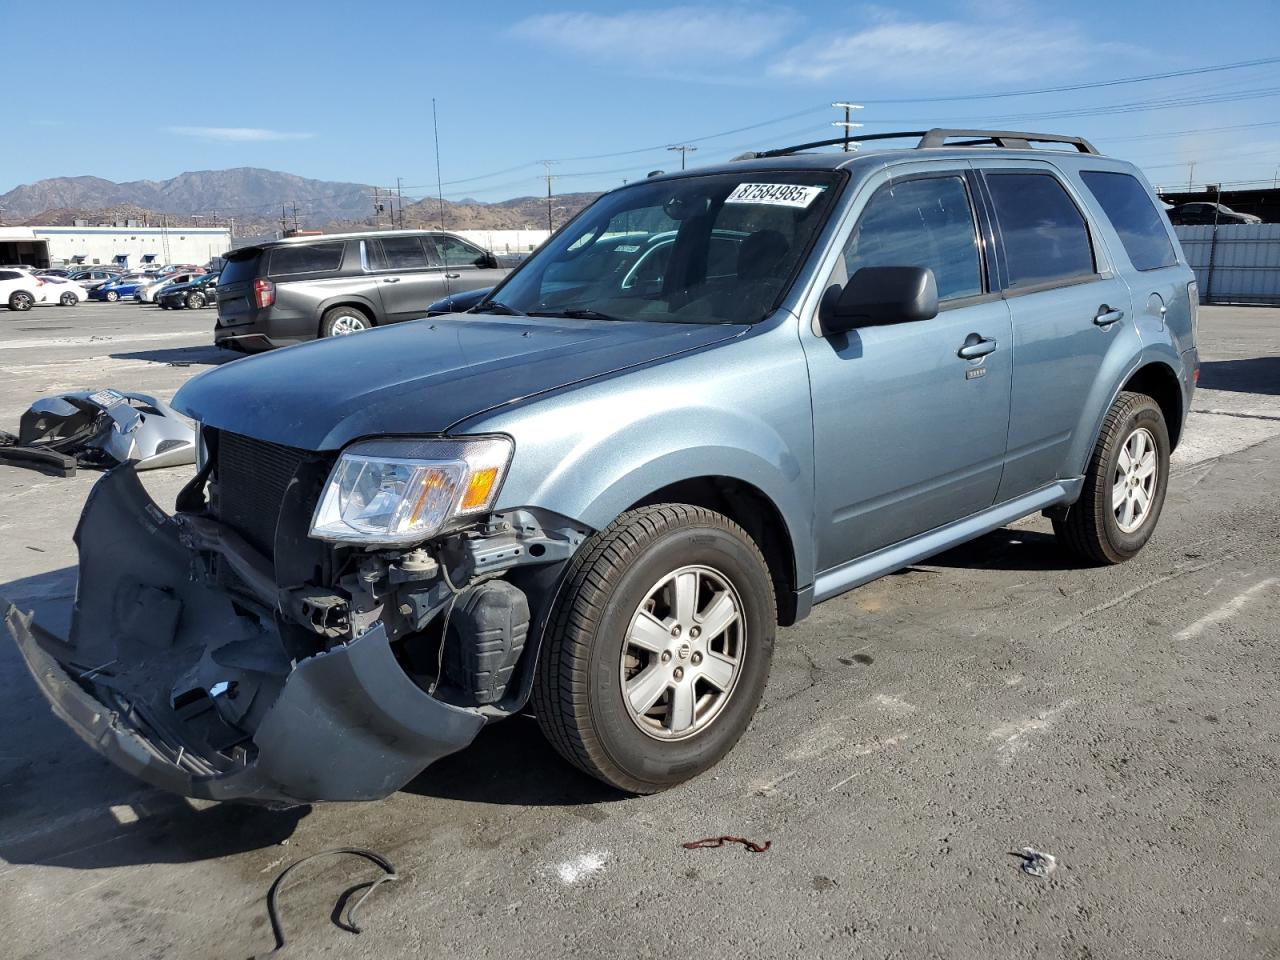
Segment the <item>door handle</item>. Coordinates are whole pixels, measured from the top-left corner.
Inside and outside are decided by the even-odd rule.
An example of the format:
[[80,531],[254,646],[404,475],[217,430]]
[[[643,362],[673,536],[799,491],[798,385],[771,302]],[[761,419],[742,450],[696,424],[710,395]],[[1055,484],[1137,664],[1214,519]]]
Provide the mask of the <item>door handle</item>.
[[968,360],[976,359],[990,354],[997,349],[998,343],[995,339],[982,337],[976,333],[971,333],[967,338],[957,354],[960,358]]
[[448,279],[456,279],[460,278],[461,274],[457,273],[446,273],[445,276]]
[[1121,320],[1124,316],[1124,311],[1119,309],[1115,309],[1104,303],[1100,306],[1098,311],[1093,320],[1095,324],[1101,327],[1106,327]]
[[401,278],[397,277],[391,277],[389,278],[383,278],[382,282],[387,283],[399,283]]

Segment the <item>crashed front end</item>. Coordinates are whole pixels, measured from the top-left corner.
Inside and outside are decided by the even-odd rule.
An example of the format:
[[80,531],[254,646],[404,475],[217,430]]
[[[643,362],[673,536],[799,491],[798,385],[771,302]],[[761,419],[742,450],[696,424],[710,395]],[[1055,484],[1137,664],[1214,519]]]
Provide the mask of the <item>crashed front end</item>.
[[[382,798],[406,784],[434,761],[467,746],[486,723],[522,709],[531,689],[535,630],[564,565],[589,531],[544,511],[456,511],[421,541],[405,520],[395,546],[350,536],[313,537],[335,489],[352,498],[348,460],[206,428],[204,462],[169,516],[150,499],[129,464],[107,473],[90,494],[74,538],[80,550],[79,581],[69,640],[61,641],[10,605],[5,619],[32,673],[53,708],[85,741],[121,768],[158,787],[192,797],[282,804]],[[461,493],[429,484],[427,496],[465,503]],[[379,474],[374,497],[396,485]],[[464,479],[464,490],[474,496],[478,481]],[[423,440],[424,451],[446,441]]]

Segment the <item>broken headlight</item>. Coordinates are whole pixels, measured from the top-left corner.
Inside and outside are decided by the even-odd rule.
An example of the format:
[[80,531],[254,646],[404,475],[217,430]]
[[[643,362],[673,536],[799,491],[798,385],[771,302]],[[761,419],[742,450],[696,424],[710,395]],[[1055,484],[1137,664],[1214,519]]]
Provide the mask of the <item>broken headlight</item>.
[[312,520],[310,536],[323,540],[386,546],[405,546],[430,538],[452,519],[487,512],[493,507],[513,451],[513,442],[504,436],[458,440],[386,440],[362,442],[347,447],[332,470]]

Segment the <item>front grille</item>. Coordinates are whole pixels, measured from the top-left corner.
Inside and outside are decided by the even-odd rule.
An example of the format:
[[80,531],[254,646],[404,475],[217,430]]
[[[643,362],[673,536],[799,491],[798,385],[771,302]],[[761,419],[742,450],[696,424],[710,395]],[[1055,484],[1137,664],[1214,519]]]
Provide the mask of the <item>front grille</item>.
[[221,432],[218,437],[216,470],[217,494],[216,508],[219,519],[231,527],[269,558],[274,556],[275,532],[287,488],[308,454],[301,450],[228,432]]

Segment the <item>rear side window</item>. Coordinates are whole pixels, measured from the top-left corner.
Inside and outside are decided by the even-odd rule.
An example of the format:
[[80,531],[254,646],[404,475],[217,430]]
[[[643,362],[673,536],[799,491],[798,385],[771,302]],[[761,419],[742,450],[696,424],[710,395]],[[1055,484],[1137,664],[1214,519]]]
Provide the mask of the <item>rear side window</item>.
[[272,248],[270,255],[269,275],[275,277],[336,271],[340,267],[344,248],[342,242],[310,245],[289,245]]
[[847,272],[850,277],[860,268],[870,266],[917,266],[931,269],[935,277],[939,299],[944,301],[982,294],[983,290],[980,255],[974,218],[965,183],[960,177],[946,176],[911,180],[883,185],[870,199],[844,251]]
[[1164,225],[1164,217],[1156,208],[1146,190],[1136,178],[1123,172],[1085,171],[1081,175],[1087,187],[1094,196],[1116,230],[1133,266],[1140,271],[1156,269],[1173,265],[1177,262],[1175,252]]
[[1095,272],[1093,253],[1085,219],[1060,182],[1051,174],[986,172],[986,179],[1002,234],[1009,275],[1008,286],[1014,288],[1082,278]]
[[408,237],[389,237],[366,242],[370,267],[375,270],[404,270],[423,269],[429,266],[421,237],[412,236]]
[[16,271],[0,271],[0,279],[5,281],[19,279],[21,275]]

